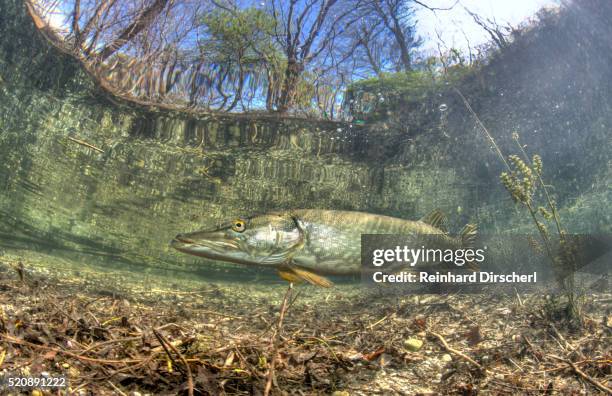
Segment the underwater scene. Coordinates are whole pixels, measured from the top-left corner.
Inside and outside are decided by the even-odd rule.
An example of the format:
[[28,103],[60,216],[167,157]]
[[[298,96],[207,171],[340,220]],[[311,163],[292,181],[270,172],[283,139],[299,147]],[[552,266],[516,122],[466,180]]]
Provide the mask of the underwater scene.
[[511,3],[480,0],[3,0],[0,4],[0,394],[5,395],[524,395],[604,395],[612,393],[612,100],[612,3],[606,0],[516,0]]

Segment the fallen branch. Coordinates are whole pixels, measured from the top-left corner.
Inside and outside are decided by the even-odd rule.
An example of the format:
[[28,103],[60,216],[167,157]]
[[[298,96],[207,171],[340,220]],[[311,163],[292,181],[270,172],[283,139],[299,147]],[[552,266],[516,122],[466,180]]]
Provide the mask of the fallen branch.
[[62,354],[70,356],[82,361],[97,363],[108,364],[120,364],[137,363],[141,363],[143,359],[110,360],[90,358],[57,348],[50,347],[42,345],[32,343],[22,340],[13,337],[6,334],[0,334],[0,339],[3,339],[9,343],[13,344],[24,345],[32,348],[36,348],[51,351]]
[[80,353],[84,354],[98,348],[112,344],[117,343],[128,342],[142,340],[142,336],[138,336],[136,337],[130,337],[105,341],[106,342],[95,343],[89,346]]
[[568,359],[563,358],[553,355],[548,355],[555,359],[561,361],[565,363],[577,374],[586,381],[590,383],[597,388],[602,391],[608,394],[612,395],[612,389],[607,387],[585,373],[579,368],[577,367],[575,363]]

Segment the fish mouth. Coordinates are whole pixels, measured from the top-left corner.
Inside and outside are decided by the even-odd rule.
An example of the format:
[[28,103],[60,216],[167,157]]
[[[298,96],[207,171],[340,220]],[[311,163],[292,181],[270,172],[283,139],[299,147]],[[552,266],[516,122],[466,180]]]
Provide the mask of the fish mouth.
[[197,243],[193,240],[184,236],[182,235],[184,234],[178,234],[174,239],[172,242],[172,244],[176,244],[180,243],[187,244],[193,244]]
[[179,234],[171,241],[170,245],[175,249],[182,252],[194,255],[212,258],[217,258],[222,257],[228,253],[235,252],[240,250],[238,243],[225,237],[224,233],[212,231],[214,232],[199,232],[188,234]]

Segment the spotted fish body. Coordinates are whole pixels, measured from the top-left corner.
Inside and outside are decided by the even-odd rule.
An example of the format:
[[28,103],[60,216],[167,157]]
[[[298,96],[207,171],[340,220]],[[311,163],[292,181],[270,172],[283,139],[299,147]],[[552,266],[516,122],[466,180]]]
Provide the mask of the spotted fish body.
[[386,216],[360,212],[308,209],[297,210],[271,213],[236,219],[215,229],[177,235],[172,242],[173,247],[182,252],[211,259],[249,265],[257,265],[277,268],[284,278],[291,281],[299,279],[322,285],[329,285],[319,276],[330,275],[346,275],[359,274],[361,267],[361,234],[399,234],[413,237],[412,241],[416,247],[428,244],[428,238],[435,237],[437,248],[459,248],[475,235],[476,227],[470,225],[466,226],[459,237],[452,237],[446,234],[442,225],[443,216],[439,211],[435,211],[421,220],[413,221]]
[[417,236],[422,236],[416,243],[425,243],[425,235],[438,235],[450,246],[455,245],[455,239],[448,237],[444,238],[445,233],[440,229],[421,221],[412,221],[381,215],[358,212],[322,210],[296,210],[295,215],[303,222],[306,238],[304,246],[293,257],[293,263],[321,275],[344,275],[359,274],[361,265],[361,234],[399,234]]

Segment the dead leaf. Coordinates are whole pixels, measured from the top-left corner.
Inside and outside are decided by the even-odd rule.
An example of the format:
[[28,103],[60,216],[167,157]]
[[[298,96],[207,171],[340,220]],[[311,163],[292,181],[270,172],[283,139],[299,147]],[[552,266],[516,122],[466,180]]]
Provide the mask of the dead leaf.
[[468,345],[473,346],[483,341],[479,326],[474,326],[467,332],[463,335],[467,338],[468,344]]
[[380,347],[380,348],[368,354],[364,354],[363,357],[365,360],[369,361],[373,361],[385,351],[385,349],[384,347]]
[[414,327],[415,327],[420,330],[425,330],[426,328],[426,320],[423,318],[415,318],[413,322]]

